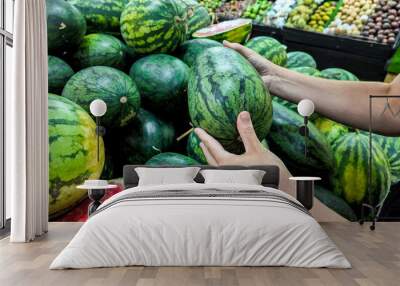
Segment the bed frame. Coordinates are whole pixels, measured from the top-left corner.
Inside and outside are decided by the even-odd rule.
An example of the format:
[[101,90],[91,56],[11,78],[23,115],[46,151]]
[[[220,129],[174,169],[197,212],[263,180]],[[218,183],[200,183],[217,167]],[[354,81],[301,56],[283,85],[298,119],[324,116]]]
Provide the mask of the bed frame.
[[[254,169],[267,171],[263,178],[262,183],[263,186],[275,188],[279,189],[279,170],[278,166],[272,165],[243,166],[220,166],[216,167],[207,165],[199,165],[194,167],[200,167],[202,170],[207,169],[235,170],[243,170]],[[181,168],[184,166],[171,166],[163,165],[159,166],[137,165],[125,165],[123,169],[123,174],[124,188],[126,189],[134,187],[138,185],[139,178],[135,170],[136,167],[159,168]],[[203,183],[204,179],[200,173],[194,178],[197,183]]]

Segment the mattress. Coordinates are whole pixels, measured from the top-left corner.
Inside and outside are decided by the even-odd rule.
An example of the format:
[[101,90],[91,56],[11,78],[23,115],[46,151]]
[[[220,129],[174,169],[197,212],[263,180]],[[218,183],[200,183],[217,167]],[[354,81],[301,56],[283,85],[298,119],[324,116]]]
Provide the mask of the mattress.
[[193,184],[135,187],[121,192],[106,200],[81,228],[72,240],[50,265],[50,269],[112,267],[140,265],[149,266],[276,266],[311,267],[350,268],[350,263],[304,207],[291,196],[277,189],[260,186],[232,184]]

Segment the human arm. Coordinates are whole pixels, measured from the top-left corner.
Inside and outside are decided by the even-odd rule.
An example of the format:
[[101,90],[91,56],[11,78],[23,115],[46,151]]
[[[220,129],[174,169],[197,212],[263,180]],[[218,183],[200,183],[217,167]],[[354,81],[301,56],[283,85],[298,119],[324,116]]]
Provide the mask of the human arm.
[[[306,98],[311,100],[315,103],[316,111],[321,114],[335,121],[357,128],[367,130],[369,127],[369,95],[400,95],[400,75],[391,83],[339,81],[323,79],[304,75],[273,64],[253,51],[239,44],[234,43],[224,42],[225,46],[236,50],[249,60],[261,75],[266,86],[272,94],[278,96],[294,103]],[[380,100],[375,100],[372,111],[373,131],[381,134],[395,136],[400,134],[400,119],[387,112],[382,115],[382,111],[385,109],[386,100],[382,99]],[[400,99],[389,99],[392,108],[395,112],[400,110]]]

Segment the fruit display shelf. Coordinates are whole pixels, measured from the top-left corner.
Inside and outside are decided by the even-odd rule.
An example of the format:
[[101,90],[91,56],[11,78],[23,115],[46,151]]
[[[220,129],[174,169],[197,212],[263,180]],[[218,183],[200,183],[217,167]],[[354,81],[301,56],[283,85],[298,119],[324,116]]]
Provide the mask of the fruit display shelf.
[[[272,36],[288,47],[288,51],[302,51],[311,53],[319,64],[320,69],[332,67],[339,67],[350,71],[358,75],[363,80],[383,81],[386,74],[386,66],[393,55],[398,45],[389,45],[363,39],[346,36],[331,35],[291,28],[286,28],[281,29],[262,25],[253,25],[253,30],[252,37],[261,36],[261,35]],[[397,37],[397,44],[399,40]]]

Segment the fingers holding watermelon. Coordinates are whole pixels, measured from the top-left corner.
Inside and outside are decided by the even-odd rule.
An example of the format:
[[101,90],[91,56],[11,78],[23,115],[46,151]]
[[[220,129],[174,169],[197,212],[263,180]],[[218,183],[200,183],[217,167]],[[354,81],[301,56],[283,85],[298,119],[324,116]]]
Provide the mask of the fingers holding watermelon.
[[249,61],[261,76],[269,74],[273,74],[274,72],[275,65],[271,62],[266,59],[256,52],[240,44],[236,43],[232,43],[228,41],[225,40],[223,43],[225,47],[230,48],[241,54],[243,56]]
[[262,151],[261,143],[260,142],[255,132],[251,119],[250,113],[246,111],[242,111],[238,116],[237,121],[237,128],[240,136],[245,148],[245,152],[248,153],[256,153]]
[[281,160],[274,154],[268,150],[262,148],[262,145],[257,136],[253,126],[249,112],[245,111],[240,113],[237,119],[237,127],[242,141],[245,147],[245,153],[238,155],[226,151],[221,144],[204,130],[196,127],[195,132],[201,141],[200,146],[207,160],[208,164],[216,166],[221,165],[241,165],[246,166],[255,165],[278,165],[286,170],[286,168]]

